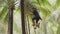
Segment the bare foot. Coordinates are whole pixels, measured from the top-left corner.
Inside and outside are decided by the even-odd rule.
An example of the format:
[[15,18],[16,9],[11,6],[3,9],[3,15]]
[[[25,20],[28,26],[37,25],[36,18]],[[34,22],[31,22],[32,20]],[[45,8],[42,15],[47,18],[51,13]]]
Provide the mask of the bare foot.
[[39,28],[40,26],[39,27],[40,23],[37,23],[36,26],[37,27]]
[[36,26],[34,26],[34,29],[36,29]]
[[35,26],[35,24],[31,25],[34,26]]

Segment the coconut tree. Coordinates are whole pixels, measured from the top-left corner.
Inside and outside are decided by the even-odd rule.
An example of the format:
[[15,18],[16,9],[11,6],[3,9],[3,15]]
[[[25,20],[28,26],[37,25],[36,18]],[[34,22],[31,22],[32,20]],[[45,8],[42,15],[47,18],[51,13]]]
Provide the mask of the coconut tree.
[[8,16],[9,20],[8,23],[9,21],[8,26],[8,34],[13,34],[13,12],[15,4],[14,6],[14,0],[8,0],[8,6],[9,4],[8,10],[8,14],[9,18]]
[[[8,31],[9,33],[8,34],[13,34],[13,31],[12,31],[13,30],[13,9],[14,9],[14,0],[12,0],[10,1],[10,0],[7,1],[7,0],[5,0],[2,2],[2,5],[4,2],[7,2],[5,3],[5,6],[2,6],[3,7],[3,10],[0,13],[1,16],[0,18],[3,18],[3,19],[6,22],[6,20],[8,20],[8,24],[9,26],[8,26]],[[6,18],[8,17],[9,19]],[[2,1],[2,0],[1,0]],[[7,10],[8,10],[8,11]],[[8,16],[9,16],[9,17]],[[5,19],[6,19],[6,20]]]
[[26,0],[21,0],[21,16],[22,20],[21,18],[22,24],[22,34],[26,34],[25,29],[25,14],[24,16],[25,12],[24,14],[25,10],[24,12],[25,8],[24,10],[25,6],[25,3],[24,5],[25,1]]

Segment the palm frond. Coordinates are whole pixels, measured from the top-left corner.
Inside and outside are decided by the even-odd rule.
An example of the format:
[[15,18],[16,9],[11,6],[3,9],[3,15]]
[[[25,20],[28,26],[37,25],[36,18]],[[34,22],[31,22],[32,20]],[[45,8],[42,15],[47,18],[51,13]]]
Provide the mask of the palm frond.
[[60,6],[60,0],[56,0],[56,5],[54,6],[58,6],[56,7]]
[[56,2],[54,6],[53,7],[55,11],[57,7],[58,8],[60,5],[60,0],[56,0]]
[[49,16],[50,16],[51,12],[49,9],[43,8],[41,6],[40,11],[42,13],[44,14],[42,15]]
[[0,19],[3,19],[7,11],[7,7],[4,7],[2,11],[0,13]]
[[53,6],[46,0],[37,0],[37,1],[40,5],[49,6]]

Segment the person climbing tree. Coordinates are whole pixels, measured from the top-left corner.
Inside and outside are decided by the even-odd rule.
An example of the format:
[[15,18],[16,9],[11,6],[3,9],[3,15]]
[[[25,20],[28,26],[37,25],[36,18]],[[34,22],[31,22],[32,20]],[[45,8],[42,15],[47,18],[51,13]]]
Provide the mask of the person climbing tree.
[[41,23],[38,23],[39,19],[42,20],[36,8],[31,8],[34,10],[32,11],[33,17],[32,18],[33,26],[37,26],[34,28],[38,27],[39,29],[39,24]]

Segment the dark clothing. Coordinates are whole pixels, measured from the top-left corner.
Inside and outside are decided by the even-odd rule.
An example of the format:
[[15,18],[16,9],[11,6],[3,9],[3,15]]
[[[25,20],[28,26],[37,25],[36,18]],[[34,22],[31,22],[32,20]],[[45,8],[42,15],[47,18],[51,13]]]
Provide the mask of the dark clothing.
[[36,20],[36,22],[37,24],[40,18],[41,20],[41,17],[40,17],[38,12],[36,11],[38,10],[34,10],[33,12],[34,18],[32,18],[32,20]]
[[35,11],[34,9],[33,13],[35,17],[39,17],[39,14],[36,9]]

